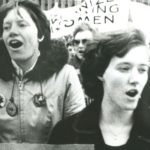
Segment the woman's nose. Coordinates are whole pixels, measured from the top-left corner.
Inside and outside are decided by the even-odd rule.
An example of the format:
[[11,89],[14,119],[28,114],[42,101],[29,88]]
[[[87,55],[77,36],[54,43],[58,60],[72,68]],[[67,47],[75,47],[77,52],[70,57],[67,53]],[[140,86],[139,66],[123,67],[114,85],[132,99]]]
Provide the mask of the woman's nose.
[[130,84],[134,84],[135,85],[139,83],[139,76],[140,74],[137,69],[133,69],[130,74],[129,78],[129,82]]
[[18,34],[18,30],[16,26],[17,25],[12,25],[10,31],[9,36],[12,37],[16,36]]
[[15,32],[11,32],[10,35],[10,37],[15,37],[17,34]]

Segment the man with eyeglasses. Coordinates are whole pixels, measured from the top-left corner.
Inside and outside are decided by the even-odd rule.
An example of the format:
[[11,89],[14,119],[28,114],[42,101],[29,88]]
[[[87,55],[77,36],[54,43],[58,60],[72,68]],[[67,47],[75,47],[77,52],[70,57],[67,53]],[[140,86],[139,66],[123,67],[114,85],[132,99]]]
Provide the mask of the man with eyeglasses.
[[[69,64],[73,65],[77,71],[79,78],[82,84],[82,78],[80,72],[80,67],[84,58],[84,55],[88,42],[92,41],[96,35],[97,34],[95,29],[91,27],[88,23],[81,23],[80,25],[76,27],[73,33],[73,44],[75,53],[74,58],[73,56],[71,60],[70,58]],[[87,105],[89,105],[91,103],[92,99],[91,99],[87,96],[85,94],[85,100]]]
[[82,23],[76,27],[73,33],[73,39],[74,37],[73,43],[74,47],[75,55],[73,59],[71,59],[69,63],[74,66],[77,70],[79,69],[83,59],[84,59],[84,55],[87,43],[92,40],[93,40],[94,37],[96,33],[96,30],[89,25],[88,23]]

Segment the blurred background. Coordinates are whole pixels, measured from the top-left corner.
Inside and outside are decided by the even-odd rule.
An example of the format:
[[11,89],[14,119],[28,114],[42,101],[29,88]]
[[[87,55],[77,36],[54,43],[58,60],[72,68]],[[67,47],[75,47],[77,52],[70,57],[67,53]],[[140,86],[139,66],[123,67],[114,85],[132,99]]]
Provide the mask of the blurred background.
[[[36,3],[40,4],[41,8],[44,10],[48,10],[52,8],[56,5],[58,5],[58,7],[63,8],[72,7],[82,3],[84,0],[30,0],[33,1]],[[143,3],[147,5],[150,5],[150,0],[131,0],[131,1]],[[14,1],[12,0],[0,0],[0,5],[1,5],[10,1]]]

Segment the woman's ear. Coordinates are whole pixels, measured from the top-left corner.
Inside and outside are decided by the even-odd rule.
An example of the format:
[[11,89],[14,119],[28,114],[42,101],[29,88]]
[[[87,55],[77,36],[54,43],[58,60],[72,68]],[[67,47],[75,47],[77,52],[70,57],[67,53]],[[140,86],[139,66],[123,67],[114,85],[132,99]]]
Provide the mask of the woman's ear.
[[42,37],[37,40],[40,42],[42,42],[44,39],[45,38],[43,34]]

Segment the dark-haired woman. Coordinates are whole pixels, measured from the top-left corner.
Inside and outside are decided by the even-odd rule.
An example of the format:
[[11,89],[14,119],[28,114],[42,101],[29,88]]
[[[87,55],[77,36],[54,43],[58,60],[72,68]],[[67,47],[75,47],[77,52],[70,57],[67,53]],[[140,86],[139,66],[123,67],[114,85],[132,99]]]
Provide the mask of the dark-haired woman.
[[75,69],[67,64],[68,54],[64,44],[62,42],[50,39],[50,27],[48,21],[38,5],[26,0],[19,1],[12,1],[8,3],[0,8],[0,36],[2,37],[0,43],[0,109],[0,142],[11,142],[15,143],[19,142],[38,143],[46,143],[51,131],[57,122],[82,110],[85,106],[84,95],[77,75]]
[[95,150],[150,150],[150,145],[149,140],[145,137],[141,135],[137,121],[136,109],[141,98],[142,91],[146,84],[148,79],[149,62],[150,54],[149,50],[146,45],[143,34],[138,30],[134,29],[130,29],[130,30],[108,34],[101,36],[101,38],[90,43],[87,48],[84,62],[81,68],[81,72],[83,76],[83,84],[86,92],[90,97],[94,98],[94,102],[82,111],[72,116],[57,124],[52,133],[50,138],[49,143],[58,144],[76,143],[85,144],[95,144]]

